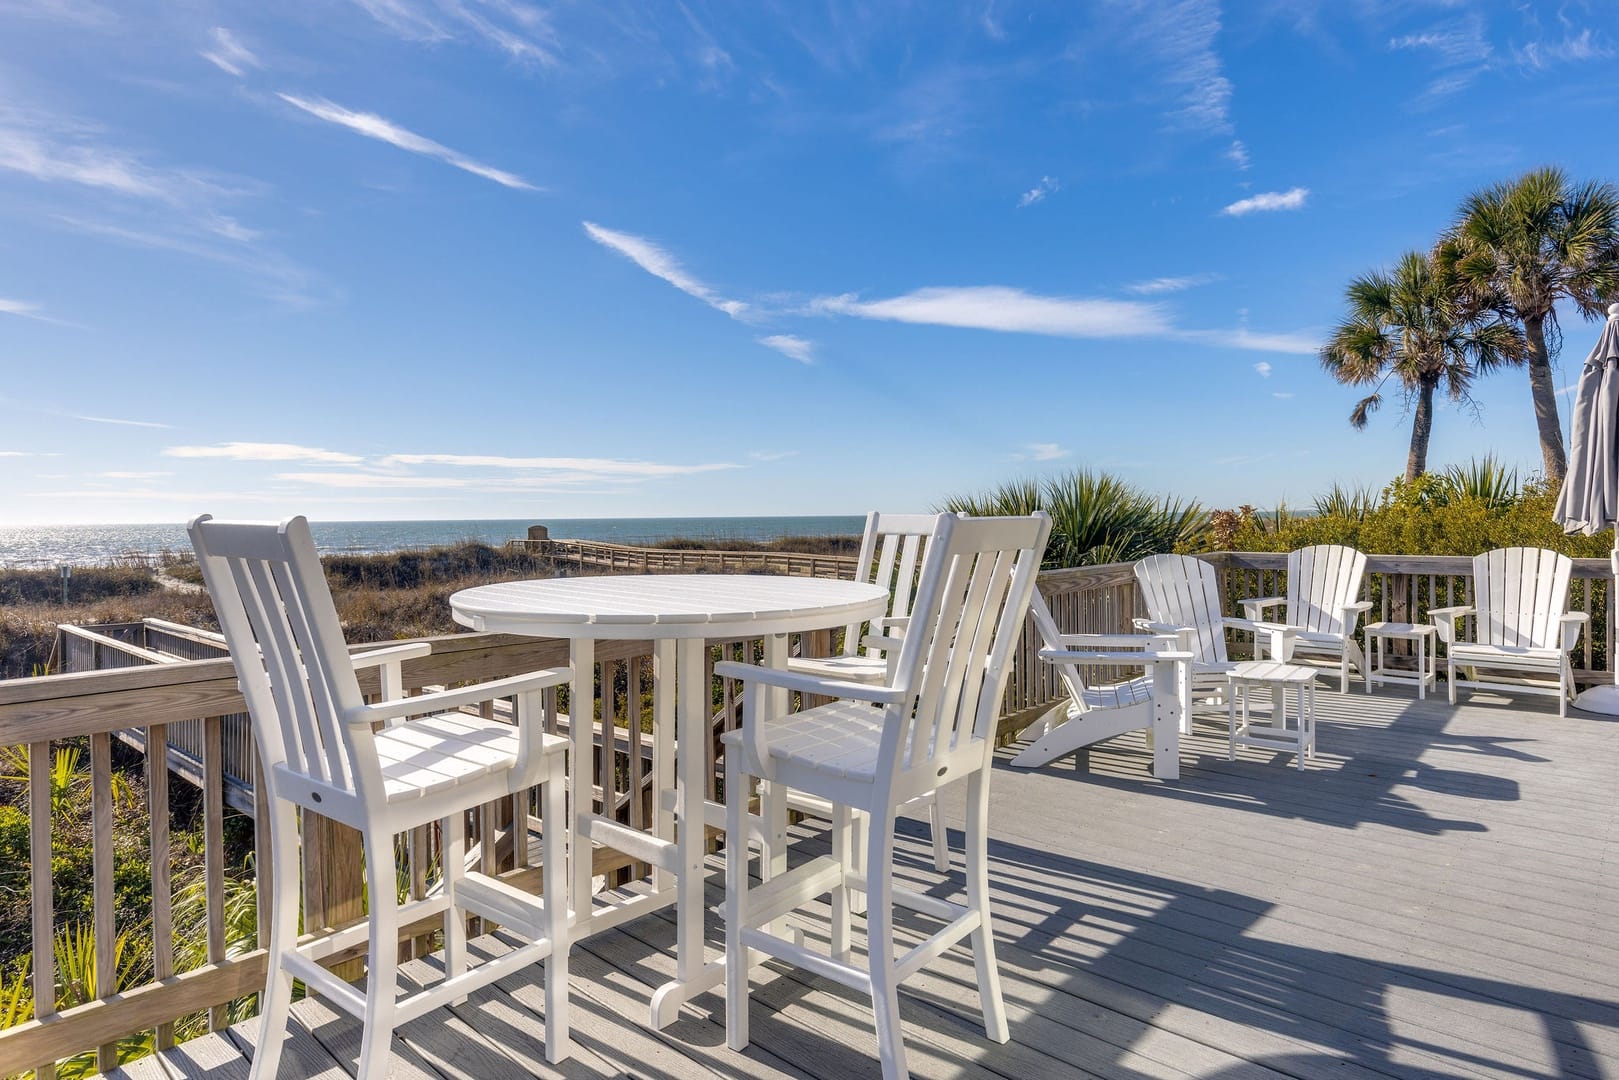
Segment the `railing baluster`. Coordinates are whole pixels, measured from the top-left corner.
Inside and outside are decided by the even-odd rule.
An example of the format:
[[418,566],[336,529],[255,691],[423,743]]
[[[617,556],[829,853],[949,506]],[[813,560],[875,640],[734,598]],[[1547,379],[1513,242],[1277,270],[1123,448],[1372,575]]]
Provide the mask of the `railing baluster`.
[[[223,821],[224,817],[222,724],[220,716],[203,719],[204,835],[207,957],[210,964],[221,962],[226,956]],[[219,1003],[209,1010],[209,1027],[211,1031],[223,1030],[229,1024],[227,1004]]]
[[[49,741],[39,741],[28,745],[29,777],[30,880],[32,920],[34,1017],[43,1020],[55,1014],[54,912],[54,897],[52,877],[52,750]],[[55,1063],[36,1069],[36,1080],[55,1080]]]
[[[145,765],[150,826],[150,849],[153,956],[153,976],[158,982],[174,975],[174,945],[170,843],[169,771],[167,765],[167,725],[154,725],[147,729],[145,741],[146,753]],[[170,1022],[158,1025],[155,1031],[156,1048],[160,1051],[174,1046],[174,1024]]]
[[[100,999],[116,993],[116,914],[114,880],[113,805],[111,770],[111,735],[103,732],[90,737],[92,828],[93,923],[95,998]],[[105,1072],[117,1066],[117,1046],[115,1042],[101,1045],[96,1054],[98,1071]]]

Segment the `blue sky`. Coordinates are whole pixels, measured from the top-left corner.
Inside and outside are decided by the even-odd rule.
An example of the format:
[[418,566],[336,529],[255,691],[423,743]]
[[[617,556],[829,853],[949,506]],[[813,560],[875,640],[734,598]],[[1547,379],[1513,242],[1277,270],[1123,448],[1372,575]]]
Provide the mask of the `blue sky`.
[[[1346,421],[1358,393],[1325,377],[1314,357],[1351,277],[1428,244],[1469,190],[1551,162],[1584,179],[1619,176],[1619,24],[1610,5],[1349,0],[1104,0],[1094,3],[530,2],[526,0],[283,0],[277,3],[0,0],[0,524],[180,520],[192,514],[323,519],[719,515],[917,509],[1018,476],[1087,465],[1206,504],[1304,502],[1332,481],[1380,484],[1403,469],[1409,423],[1396,398],[1359,434]],[[1509,371],[1479,385],[1476,409],[1440,412],[1430,458],[1441,465],[1493,450],[1528,471],[1539,464],[1526,377]],[[1570,384],[1598,328],[1567,315],[1560,382]]]

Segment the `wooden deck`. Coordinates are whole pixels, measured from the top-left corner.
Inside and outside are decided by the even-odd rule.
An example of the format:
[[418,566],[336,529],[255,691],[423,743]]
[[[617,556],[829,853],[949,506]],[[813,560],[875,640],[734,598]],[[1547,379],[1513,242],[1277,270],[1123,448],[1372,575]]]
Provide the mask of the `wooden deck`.
[[[1559,721],[1549,700],[1479,694],[1459,709],[1391,687],[1368,699],[1357,685],[1349,697],[1322,692],[1318,760],[1301,774],[1287,757],[1252,752],[1228,764],[1222,730],[1205,721],[1183,748],[1179,783],[1153,782],[1141,741],[1127,736],[1093,752],[1089,774],[1064,763],[1034,774],[997,767],[992,855],[999,956],[1008,999],[1013,1042],[999,1047],[982,1038],[970,958],[954,951],[902,990],[910,1067],[917,1078],[1176,1077],[1597,1077],[1619,1075],[1619,722],[1579,714]],[[573,965],[575,1057],[558,1069],[544,1064],[534,976],[520,976],[404,1028],[396,1045],[394,1076],[485,1080],[524,1075],[577,1078],[736,1077],[845,1079],[877,1076],[869,1007],[853,994],[797,971],[762,969],[756,976],[752,1048],[743,1056],[725,1049],[720,999],[702,997],[665,1033],[645,1028],[649,989],[672,974],[673,922],[655,917],[577,945]],[[354,1070],[359,1025],[315,1001],[294,1007],[299,1027],[281,1075],[339,1080]],[[125,1067],[123,1077],[245,1077],[257,1021]],[[903,877],[939,890],[921,842],[905,844]],[[803,847],[823,851],[818,829],[801,829]],[[825,929],[819,913],[806,921],[812,938]]]

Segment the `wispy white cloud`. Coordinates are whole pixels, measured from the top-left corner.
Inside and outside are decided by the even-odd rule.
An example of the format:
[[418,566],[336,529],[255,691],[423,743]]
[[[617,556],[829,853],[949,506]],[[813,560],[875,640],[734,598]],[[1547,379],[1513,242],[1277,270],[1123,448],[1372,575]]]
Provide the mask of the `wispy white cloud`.
[[742,301],[727,299],[688,272],[678,259],[657,243],[644,237],[612,230],[585,220],[583,226],[587,234],[599,244],[631,260],[647,272],[733,318],[740,318],[748,311],[749,305]]
[[60,414],[76,420],[93,423],[156,429],[170,429],[173,425],[165,423],[139,420],[75,414]]
[[17,172],[45,184],[68,184],[173,204],[192,204],[225,194],[225,188],[197,172],[152,165],[137,154],[109,143],[99,128],[0,103],[0,169]]
[[416,0],[354,0],[358,5],[384,26],[399,36],[410,40],[437,42],[469,38],[496,49],[512,59],[552,66],[558,63],[558,41],[545,11],[516,0],[440,0],[432,5]]
[[382,467],[421,465],[494,468],[520,470],[553,470],[595,474],[605,476],[652,477],[696,474],[738,468],[734,463],[679,464],[619,459],[555,457],[516,457],[497,455],[428,453],[423,454],[401,453],[387,455],[377,462]]
[[1280,399],[1290,399],[1296,396],[1294,392],[1282,391],[1276,391],[1272,393],[1273,398]]
[[28,451],[0,450],[0,457],[6,457],[10,458],[19,457],[28,457],[39,456],[36,452]]
[[969,286],[965,287],[929,287],[888,299],[862,300],[853,294],[820,298],[812,303],[813,311],[878,320],[1081,338],[1112,338],[1163,334],[1171,328],[1165,313],[1158,305],[1145,302],[1092,298],[1044,296],[1005,286]]
[[778,334],[756,338],[757,342],[803,364],[810,365],[815,364],[814,343],[804,338],[789,334]]
[[1271,192],[1263,193],[1231,203],[1222,209],[1221,214],[1228,216],[1241,216],[1255,212],[1262,212],[1301,209],[1305,204],[1309,194],[1309,188],[1295,187],[1283,192]]
[[1272,365],[1269,362],[1263,361],[1253,364],[1253,369],[1263,378],[1269,379],[1273,371]]
[[779,461],[798,456],[799,451],[792,450],[788,451],[752,451],[747,455],[750,459],[764,463]]
[[94,475],[101,478],[127,480],[149,480],[167,477],[175,475],[171,472],[161,471],[105,471]]
[[1072,456],[1072,451],[1052,442],[1037,442],[1025,444],[1021,451],[1013,455],[1013,460],[1025,460],[1037,462],[1044,462],[1058,460]]
[[322,449],[282,443],[242,442],[229,442],[212,446],[175,446],[166,448],[161,452],[165,456],[194,459],[222,459],[240,461],[304,461],[337,464],[356,464],[364,460],[361,456]]
[[1043,176],[1037,184],[1020,196],[1017,204],[1019,208],[1024,208],[1043,200],[1049,195],[1060,189],[1060,184],[1055,178],[1048,176]]
[[44,314],[42,307],[38,303],[0,297],[0,314],[49,322],[54,321]]
[[199,52],[200,56],[224,71],[236,77],[242,77],[248,68],[258,69],[263,66],[259,58],[224,27],[215,27],[209,32],[213,42],[210,47]]
[[1576,33],[1570,29],[1560,41],[1544,41],[1530,42],[1513,50],[1513,54],[1519,65],[1536,70],[1561,64],[1609,58],[1614,55],[1614,48],[1591,28],[1583,28]]
[[1494,62],[1494,49],[1488,37],[1484,15],[1474,11],[1443,21],[1423,30],[1394,37],[1388,41],[1390,51],[1407,51],[1429,55],[1436,75],[1413,103],[1416,108],[1428,108],[1472,85]]
[[1213,346],[1290,355],[1316,355],[1322,345],[1318,336],[1308,333],[1278,333],[1254,332],[1242,326],[1232,330],[1186,330],[1177,332],[1176,336],[1184,340]]
[[1119,22],[1115,31],[1126,47],[1152,65],[1160,88],[1167,101],[1166,118],[1173,129],[1227,135],[1233,130],[1228,113],[1233,90],[1215,46],[1221,29],[1219,0],[1137,0],[1116,6]]
[[810,303],[808,312],[896,322],[1086,339],[1156,338],[1247,350],[1304,355],[1316,352],[1319,344],[1308,334],[1256,333],[1244,327],[1228,330],[1185,329],[1176,325],[1168,308],[1157,302],[1038,295],[1005,286],[969,286],[965,287],[929,287],[887,299],[863,300],[854,294],[818,298]]
[[1201,273],[1191,275],[1162,277],[1124,285],[1124,291],[1139,295],[1157,295],[1182,291],[1221,280],[1221,275],[1214,273]]
[[439,160],[456,168],[512,189],[533,191],[538,189],[518,175],[474,160],[435,141],[401,127],[376,114],[351,110],[324,99],[311,99],[285,93],[277,93],[279,98],[298,109],[319,119],[341,126],[366,137],[387,143],[403,150]]
[[1249,152],[1244,142],[1240,138],[1232,141],[1223,156],[1234,164],[1238,169],[1246,171],[1250,166],[1251,162]]

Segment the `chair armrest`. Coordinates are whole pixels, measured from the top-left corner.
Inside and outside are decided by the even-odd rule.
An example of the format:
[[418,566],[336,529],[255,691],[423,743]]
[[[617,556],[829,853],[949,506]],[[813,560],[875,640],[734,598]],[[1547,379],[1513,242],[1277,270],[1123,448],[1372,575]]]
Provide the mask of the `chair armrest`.
[[402,665],[403,661],[428,656],[432,653],[432,644],[425,642],[402,644],[351,655],[351,663],[355,670],[380,667],[379,677],[381,697],[385,700],[397,700],[406,697]]
[[1561,635],[1561,647],[1563,652],[1570,652],[1576,646],[1583,631],[1590,619],[1589,612],[1567,612],[1560,617]]
[[[1061,635],[1062,645],[1089,646],[1100,648],[1144,649],[1160,644],[1174,645],[1178,640],[1178,635],[1173,633],[1141,634],[1116,634],[1083,633]],[[1048,645],[1040,651],[1042,655],[1048,652],[1057,653],[1070,651]]]
[[1133,620],[1133,624],[1137,630],[1150,632],[1156,635],[1163,635],[1176,636],[1195,632],[1195,627],[1161,622],[1138,618]]
[[865,701],[880,704],[898,703],[906,697],[906,691],[892,687],[858,683],[733,661],[722,661],[714,666],[714,673],[722,677],[816,695]]
[[1287,603],[1286,597],[1272,597],[1245,599],[1240,602],[1248,619],[1256,621],[1262,619],[1265,609]]
[[417,659],[431,655],[432,647],[429,642],[414,642],[390,646],[366,652],[351,655],[350,660],[356,670],[413,659]]
[[872,621],[873,625],[886,629],[896,629],[903,630],[908,628],[911,616],[884,616]]
[[559,667],[485,682],[474,685],[362,706],[348,711],[344,720],[354,724],[369,724],[394,718],[454,710],[463,706],[536,691],[561,685],[569,681],[573,674],[571,667]]
[[1370,601],[1358,601],[1353,603],[1342,605],[1341,610],[1345,612],[1350,612],[1363,613],[1372,609],[1375,605]]
[[868,634],[861,641],[861,645],[865,650],[883,652],[900,649],[903,643],[901,639],[892,636],[879,634]]
[[1196,658],[1191,652],[1168,649],[1160,650],[1124,651],[1056,650],[1044,649],[1037,654],[1043,659],[1064,663],[1072,663],[1083,666],[1121,666],[1134,667],[1153,664],[1157,662],[1190,662]]
[[1473,605],[1457,605],[1430,609],[1429,616],[1436,626],[1439,640],[1447,645],[1456,644],[1456,619],[1477,613]]

